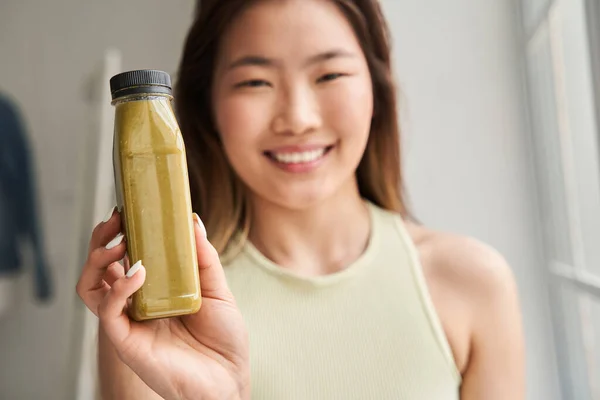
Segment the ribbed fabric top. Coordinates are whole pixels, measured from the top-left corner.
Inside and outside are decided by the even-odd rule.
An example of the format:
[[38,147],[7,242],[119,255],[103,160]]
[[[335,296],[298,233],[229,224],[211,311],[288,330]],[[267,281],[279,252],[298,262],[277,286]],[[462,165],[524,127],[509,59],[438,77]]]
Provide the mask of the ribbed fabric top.
[[430,298],[415,248],[399,216],[368,203],[371,217],[371,236],[366,250],[354,263],[338,273],[317,277],[302,277],[276,265],[261,254],[251,243],[247,243],[239,254],[225,265],[226,276],[249,330],[251,358],[252,398],[260,400],[346,400],[355,399],[458,400],[461,377],[454,362],[451,350]]

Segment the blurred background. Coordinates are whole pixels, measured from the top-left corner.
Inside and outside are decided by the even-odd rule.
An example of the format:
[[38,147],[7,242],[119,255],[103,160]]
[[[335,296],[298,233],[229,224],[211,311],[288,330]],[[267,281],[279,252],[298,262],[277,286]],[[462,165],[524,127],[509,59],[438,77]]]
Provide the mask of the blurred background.
[[[600,0],[381,0],[393,32],[395,68],[401,96],[400,108],[408,192],[415,215],[428,226],[473,236],[495,246],[510,262],[519,285],[526,336],[527,400],[600,400]],[[94,319],[79,300],[74,291],[92,228],[112,206],[112,111],[107,78],[124,70],[143,68],[162,69],[174,76],[194,5],[193,0],[74,1],[0,0],[0,399],[93,399],[95,391]]]

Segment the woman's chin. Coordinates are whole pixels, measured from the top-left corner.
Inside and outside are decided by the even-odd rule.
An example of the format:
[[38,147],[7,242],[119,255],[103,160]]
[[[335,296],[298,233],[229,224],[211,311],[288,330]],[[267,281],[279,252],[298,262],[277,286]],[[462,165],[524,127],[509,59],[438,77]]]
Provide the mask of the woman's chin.
[[328,188],[322,185],[285,185],[274,190],[265,191],[261,197],[268,202],[281,208],[298,211],[310,208],[320,204],[325,203],[333,197],[337,191],[336,188]]
[[276,198],[270,199],[272,203],[276,203],[279,207],[287,209],[298,211],[307,209],[315,206],[321,203],[325,200],[322,195],[315,194],[315,195],[306,194],[301,196]]

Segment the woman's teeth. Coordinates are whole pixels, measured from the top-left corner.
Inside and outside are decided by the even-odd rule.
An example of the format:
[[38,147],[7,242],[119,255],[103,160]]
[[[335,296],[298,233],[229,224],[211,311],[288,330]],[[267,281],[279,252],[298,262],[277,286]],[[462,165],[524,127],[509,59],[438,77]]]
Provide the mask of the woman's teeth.
[[274,159],[282,163],[288,164],[305,163],[312,162],[317,160],[323,156],[325,152],[325,148],[302,152],[297,152],[289,153],[291,152],[283,153],[271,153]]

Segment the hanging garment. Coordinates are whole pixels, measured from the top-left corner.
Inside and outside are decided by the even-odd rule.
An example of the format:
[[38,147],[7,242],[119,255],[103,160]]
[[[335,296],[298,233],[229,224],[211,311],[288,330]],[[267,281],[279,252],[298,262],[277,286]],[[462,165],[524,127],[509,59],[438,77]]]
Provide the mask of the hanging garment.
[[0,277],[14,277],[25,268],[20,252],[22,243],[28,242],[33,250],[34,267],[33,272],[34,285],[36,298],[40,300],[50,299],[52,291],[48,267],[43,248],[42,234],[38,218],[36,199],[35,181],[28,140],[16,106],[7,98],[0,95]]

